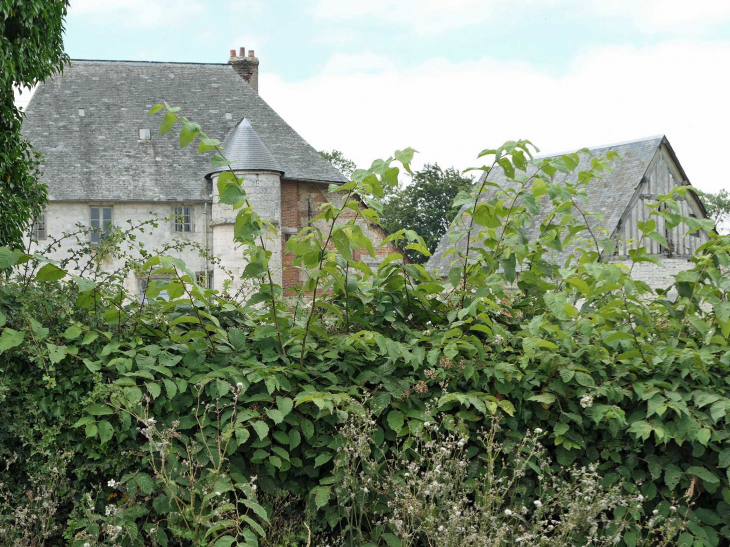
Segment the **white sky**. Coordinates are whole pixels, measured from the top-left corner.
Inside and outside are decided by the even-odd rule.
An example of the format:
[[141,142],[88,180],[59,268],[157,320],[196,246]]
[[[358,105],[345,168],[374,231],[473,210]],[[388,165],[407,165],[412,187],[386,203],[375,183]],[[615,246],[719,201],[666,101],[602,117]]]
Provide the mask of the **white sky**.
[[665,44],[639,49],[630,46],[596,49],[575,59],[565,75],[553,76],[525,63],[503,63],[489,58],[457,63],[436,57],[406,70],[398,70],[391,58],[369,54],[332,56],[320,73],[302,81],[288,82],[279,76],[261,71],[261,95],[294,127],[319,148],[338,148],[362,166],[399,148],[411,146],[418,150],[420,161],[437,161],[443,166],[455,165],[462,169],[479,163],[474,159],[481,149],[499,146],[503,141],[523,138],[532,140],[543,152],[559,152],[662,134],[666,134],[692,182],[702,189],[713,190],[730,187],[725,170],[716,166],[727,149],[730,114],[726,99],[730,85],[729,72],[718,67],[730,66],[730,44],[700,44],[686,42]]
[[209,0],[72,0],[65,42],[71,58],[133,59],[208,62],[226,62],[229,48],[244,46],[255,49],[260,61],[260,95],[316,149],[338,149],[362,167],[409,145],[419,151],[416,166],[429,161],[462,169],[475,165],[478,152],[513,139],[528,138],[546,154],[663,134],[667,136],[694,186],[711,192],[730,186],[720,160],[728,149],[730,62],[730,0],[509,0]]

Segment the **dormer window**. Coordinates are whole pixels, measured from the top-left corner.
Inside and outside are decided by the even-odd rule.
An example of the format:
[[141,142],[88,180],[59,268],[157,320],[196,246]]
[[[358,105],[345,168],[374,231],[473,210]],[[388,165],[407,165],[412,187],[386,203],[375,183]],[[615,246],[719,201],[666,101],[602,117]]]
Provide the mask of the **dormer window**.
[[151,138],[151,133],[150,129],[139,129],[138,132],[138,139],[141,140],[150,140]]

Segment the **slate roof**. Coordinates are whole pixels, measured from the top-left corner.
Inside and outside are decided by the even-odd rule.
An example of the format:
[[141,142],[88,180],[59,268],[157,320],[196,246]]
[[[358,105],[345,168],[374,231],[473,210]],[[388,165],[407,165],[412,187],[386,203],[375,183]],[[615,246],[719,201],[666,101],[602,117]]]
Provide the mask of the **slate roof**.
[[[589,217],[591,228],[602,227],[612,234],[616,229],[621,218],[657,151],[664,141],[673,156],[671,149],[665,136],[656,136],[645,139],[592,148],[591,153],[597,157],[603,156],[610,150],[618,153],[621,157],[611,162],[612,172],[590,182],[587,191],[589,198],[582,208],[586,211],[603,213],[603,221]],[[455,258],[454,254],[444,257],[444,253],[453,245],[445,234],[427,265],[428,269],[436,269],[442,276],[446,276]],[[575,181],[577,172],[590,170],[591,156],[581,154],[579,164],[568,180]],[[489,175],[489,182],[495,182],[503,187],[508,183],[501,168],[494,168]],[[544,217],[544,213],[533,218],[533,222],[527,229],[527,237],[537,237],[540,222]],[[490,200],[498,189],[489,186],[483,195],[483,200]],[[566,181],[566,174],[556,173],[554,182]],[[466,237],[457,242],[461,251],[465,253]],[[535,171],[535,167],[529,166],[527,174],[532,175]],[[481,184],[487,174],[483,174],[477,184]],[[462,219],[463,209],[456,219]]]
[[[297,133],[227,64],[205,64],[74,60],[63,72],[38,87],[26,110],[23,133],[45,157],[43,181],[48,184],[50,200],[68,201],[209,201],[203,177],[211,170],[207,154],[198,155],[196,144],[180,151],[176,129],[163,136],[157,133],[163,113],[151,116],[146,113],[152,105],[165,101],[181,108],[181,114],[200,124],[210,137],[223,140],[242,118],[247,118],[287,179],[332,183],[345,181],[344,177]],[[138,129],[151,129],[151,140],[138,140]]]
[[[277,161],[260,139],[248,120],[244,118],[227,136],[221,146],[223,155],[228,161],[231,169],[237,170],[260,171],[274,171],[283,172]],[[211,170],[208,175],[229,169],[227,166]]]

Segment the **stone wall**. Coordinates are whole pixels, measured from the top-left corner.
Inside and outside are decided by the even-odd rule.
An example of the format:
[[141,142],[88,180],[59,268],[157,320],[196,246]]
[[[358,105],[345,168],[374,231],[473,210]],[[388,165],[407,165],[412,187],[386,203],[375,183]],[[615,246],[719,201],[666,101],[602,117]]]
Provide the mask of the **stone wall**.
[[[218,175],[213,175],[213,210],[211,226],[213,234],[212,245],[215,256],[221,260],[214,269],[214,282],[217,289],[222,289],[226,279],[231,281],[231,290],[234,294],[241,286],[240,277],[247,265],[243,258],[243,250],[233,239],[235,219],[238,211],[229,205],[219,203],[219,195],[217,185]],[[237,173],[244,178],[243,185],[252,206],[259,215],[273,224],[277,231],[280,231],[281,215],[281,187],[279,173],[267,172],[259,173]],[[272,252],[269,263],[275,283],[281,284],[281,248],[278,237],[271,236],[266,242],[266,249]]]
[[[240,246],[234,242],[233,235],[236,213],[231,206],[218,203],[217,176],[213,175],[213,205],[201,203],[158,203],[102,202],[94,203],[50,202],[46,210],[47,239],[32,247],[33,252],[44,250],[52,238],[78,231],[77,223],[90,228],[91,206],[113,207],[113,224],[122,229],[130,228],[129,220],[134,224],[154,218],[167,218],[173,215],[175,206],[185,205],[193,208],[193,226],[191,232],[175,232],[173,220],[161,221],[156,229],[148,225],[143,231],[135,231],[136,241],[127,249],[133,257],[139,257],[139,246],[153,253],[168,244],[183,240],[208,248],[220,261],[218,265],[207,264],[197,248],[190,247],[183,251],[171,251],[167,253],[183,260],[195,272],[212,271],[214,288],[221,290],[228,279],[230,288],[233,292],[241,286],[240,277],[246,266]],[[244,178],[244,187],[255,210],[274,225],[279,233],[267,239],[266,246],[272,253],[270,264],[275,282],[286,288],[294,287],[305,280],[305,275],[293,266],[293,255],[285,253],[286,239],[306,227],[319,212],[321,205],[331,200],[339,207],[343,204],[344,193],[327,193],[328,184],[280,180],[279,174],[268,172],[255,173],[240,173]],[[363,261],[374,269],[389,253],[397,251],[394,245],[378,247],[387,234],[380,228],[358,217],[357,223],[373,242],[377,257],[371,258],[366,251],[355,251],[354,258]],[[49,258],[60,261],[68,258],[72,248],[78,247],[78,237],[88,242],[89,235],[66,238],[57,250],[48,254]],[[138,291],[140,279],[131,274],[125,282],[127,289],[135,295]],[[119,257],[104,262],[104,268],[109,271],[117,270],[123,262]],[[353,218],[355,211],[345,210],[340,221],[345,222]],[[327,222],[319,221],[319,229],[328,229]]]
[[[671,286],[674,282],[674,276],[681,272],[693,268],[693,263],[686,258],[659,258],[662,262],[662,267],[650,262],[637,263],[633,266],[632,277],[637,280],[645,282],[651,287],[655,289],[663,289]],[[621,262],[631,269],[632,264],[630,260]]]
[[[157,228],[145,226],[143,231],[137,230],[133,232],[136,238],[131,247],[125,245],[124,249],[133,257],[140,257],[139,247],[152,252],[176,241],[185,240],[203,247],[211,242],[211,234],[209,230],[206,238],[206,228],[208,221],[205,203],[151,203],[109,202],[89,203],[51,202],[47,205],[45,214],[47,238],[32,245],[31,252],[43,252],[53,239],[61,239],[64,233],[69,234],[82,230],[77,225],[90,228],[91,206],[113,207],[112,223],[124,231],[130,228],[130,220],[133,225],[156,217],[160,219],[173,217],[175,206],[185,205],[193,207],[192,232],[175,232],[173,220],[160,221]],[[51,259],[61,261],[69,258],[73,249],[78,247],[79,242],[88,242],[89,234],[64,238],[56,249],[46,254]],[[203,272],[207,265],[197,249],[189,247],[182,251],[170,251],[166,254],[182,259],[194,272]],[[121,267],[123,261],[119,256],[104,261],[104,270],[113,271]],[[125,281],[126,288],[135,294],[138,289],[139,281],[133,273]]]

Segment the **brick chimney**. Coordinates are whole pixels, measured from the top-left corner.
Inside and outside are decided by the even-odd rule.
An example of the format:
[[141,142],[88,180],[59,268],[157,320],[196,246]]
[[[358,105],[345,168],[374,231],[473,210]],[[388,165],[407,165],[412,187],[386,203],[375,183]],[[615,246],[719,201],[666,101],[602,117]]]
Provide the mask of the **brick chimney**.
[[230,50],[230,55],[229,64],[231,64],[236,72],[258,93],[258,75],[259,61],[254,55],[254,50],[249,50],[247,57],[246,52],[244,47],[241,46],[238,57],[235,50]]

